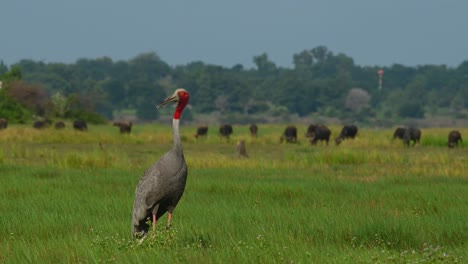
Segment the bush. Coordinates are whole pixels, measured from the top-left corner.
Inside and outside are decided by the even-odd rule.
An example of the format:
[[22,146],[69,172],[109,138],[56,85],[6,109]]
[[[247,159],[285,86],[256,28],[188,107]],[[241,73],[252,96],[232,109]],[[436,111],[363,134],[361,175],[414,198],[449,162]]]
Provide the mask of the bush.
[[24,123],[31,118],[31,113],[25,108],[15,100],[9,96],[3,91],[5,90],[0,90],[0,118],[6,118],[9,122],[14,123]]

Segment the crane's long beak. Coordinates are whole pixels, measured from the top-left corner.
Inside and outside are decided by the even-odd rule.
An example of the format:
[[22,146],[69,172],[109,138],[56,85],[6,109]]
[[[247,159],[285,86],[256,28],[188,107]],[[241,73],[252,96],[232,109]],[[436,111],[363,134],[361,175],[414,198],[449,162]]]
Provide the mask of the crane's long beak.
[[178,96],[177,95],[173,95],[167,98],[155,107],[158,109],[165,105],[170,103],[173,102],[178,102],[179,100]]

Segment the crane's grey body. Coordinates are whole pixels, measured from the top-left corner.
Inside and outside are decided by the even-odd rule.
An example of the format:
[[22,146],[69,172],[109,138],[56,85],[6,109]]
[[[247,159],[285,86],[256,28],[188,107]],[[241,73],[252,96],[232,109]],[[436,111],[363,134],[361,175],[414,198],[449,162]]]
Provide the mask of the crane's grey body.
[[146,222],[155,214],[157,219],[167,212],[172,213],[183,194],[185,187],[188,172],[182,149],[179,132],[179,119],[173,119],[173,124],[174,144],[172,149],[164,155],[146,171],[141,178],[136,188],[134,205],[133,209],[132,226],[132,234],[134,237],[139,233],[145,235],[148,231],[150,226]]

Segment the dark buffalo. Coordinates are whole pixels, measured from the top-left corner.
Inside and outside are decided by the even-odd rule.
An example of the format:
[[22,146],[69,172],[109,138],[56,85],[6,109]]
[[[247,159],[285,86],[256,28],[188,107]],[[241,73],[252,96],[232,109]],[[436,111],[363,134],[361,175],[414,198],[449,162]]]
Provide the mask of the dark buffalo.
[[252,137],[257,137],[258,127],[256,124],[251,124],[249,128],[250,132]]
[[357,126],[353,125],[345,125],[342,129],[340,134],[335,140],[336,145],[338,145],[345,139],[354,139],[357,134],[358,130]]
[[326,141],[327,146],[328,145],[331,132],[329,128],[323,125],[310,125],[307,130],[306,137],[311,138],[310,142],[313,146],[314,145],[320,140],[322,141]]
[[317,126],[318,125],[309,125],[306,132],[305,136],[308,138],[313,137],[315,132],[315,130]]
[[33,124],[33,128],[40,129],[42,129],[48,127],[52,122],[49,120],[41,120],[39,121],[35,121]]
[[208,131],[208,126],[199,126],[197,129],[196,134],[193,136],[196,138],[201,137],[205,137],[207,135]]
[[291,126],[286,127],[286,128],[280,138],[280,143],[282,143],[285,139],[286,143],[296,143],[297,141],[297,129],[296,127],[291,125]]
[[413,146],[420,142],[421,134],[421,133],[420,129],[412,127],[409,127],[405,132],[405,134],[403,140],[405,144],[405,145],[409,146],[410,145],[410,141],[413,141]]
[[226,124],[224,125],[222,125],[219,130],[220,136],[225,137],[229,139],[230,135],[234,132],[233,131],[232,125]]
[[414,127],[406,128],[398,127],[395,131],[393,136],[393,140],[399,138],[397,139],[402,139],[404,143],[406,146],[410,146],[411,141],[413,141],[413,146],[420,142],[421,134],[421,133],[420,129]]
[[55,129],[64,129],[65,127],[65,123],[63,121],[59,121],[55,123]]
[[74,130],[75,129],[81,131],[87,131],[87,123],[83,120],[75,120],[73,123]]
[[120,122],[114,122],[113,125],[119,127],[120,133],[124,134],[125,133],[131,133],[132,126],[132,122],[130,121],[122,121]]
[[393,140],[398,139],[404,139],[405,131],[406,133],[406,128],[400,127],[398,127],[394,132],[393,136]]
[[454,130],[450,132],[448,136],[448,147],[451,148],[457,147],[459,142],[461,143],[463,142],[462,137],[460,132],[456,130]]
[[8,124],[8,123],[7,119],[3,118],[0,118],[0,130],[5,129],[7,128]]

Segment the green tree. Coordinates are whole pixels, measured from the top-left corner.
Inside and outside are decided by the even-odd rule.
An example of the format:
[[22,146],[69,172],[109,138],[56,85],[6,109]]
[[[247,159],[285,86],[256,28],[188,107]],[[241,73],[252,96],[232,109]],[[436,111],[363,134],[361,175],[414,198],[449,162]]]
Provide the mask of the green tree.
[[314,63],[314,57],[312,53],[312,52],[305,50],[301,52],[293,55],[293,63],[295,66],[295,70],[298,71],[305,72],[310,71]]
[[159,118],[160,111],[156,111],[156,105],[163,100],[166,96],[163,88],[157,83],[151,83],[145,80],[139,80],[131,83],[130,85],[132,88],[133,98],[135,99],[133,107],[136,109],[136,114],[140,119],[145,120],[155,120]]
[[8,67],[4,64],[3,60],[0,60],[0,80],[2,76],[8,72]]
[[61,92],[57,92],[51,96],[51,101],[53,106],[54,114],[57,117],[64,118],[67,110],[67,99]]
[[31,118],[31,113],[13,98],[8,95],[5,91],[5,89],[0,89],[0,118],[5,118],[11,123],[24,123]]
[[270,60],[269,59],[267,54],[265,53],[262,54],[257,56],[254,56],[253,61],[257,67],[258,71],[263,74],[266,74],[274,72],[276,69],[276,65]]

